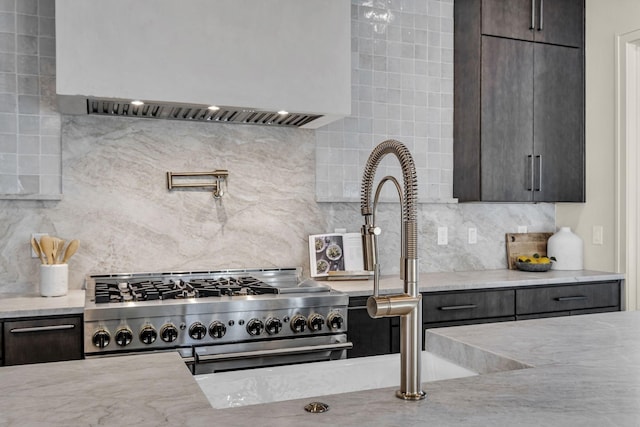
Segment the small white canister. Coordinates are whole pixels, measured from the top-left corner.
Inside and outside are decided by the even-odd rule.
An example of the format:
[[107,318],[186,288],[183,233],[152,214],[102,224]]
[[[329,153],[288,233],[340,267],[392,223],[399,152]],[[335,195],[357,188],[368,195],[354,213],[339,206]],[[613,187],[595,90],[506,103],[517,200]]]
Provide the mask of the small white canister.
[[554,234],[548,239],[547,246],[547,257],[555,257],[556,261],[552,263],[552,270],[582,270],[584,266],[583,261],[583,253],[584,251],[582,239],[571,231],[570,227],[561,227],[559,231]]
[[46,297],[65,296],[68,291],[68,264],[40,265],[40,292],[41,296]]

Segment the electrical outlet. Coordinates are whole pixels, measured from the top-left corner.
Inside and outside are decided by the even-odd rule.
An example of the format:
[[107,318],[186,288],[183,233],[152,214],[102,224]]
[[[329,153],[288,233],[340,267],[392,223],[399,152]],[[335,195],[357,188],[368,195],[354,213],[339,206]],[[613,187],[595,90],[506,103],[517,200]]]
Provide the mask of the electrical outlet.
[[516,232],[521,233],[527,233],[528,231],[528,227],[525,225],[519,225],[517,229],[518,231]]
[[[36,241],[39,242],[41,237],[47,235],[47,236],[50,234],[46,233],[32,233],[31,236],[31,238],[35,238]],[[38,258],[38,256],[30,244],[29,246],[31,249],[31,258]]]
[[595,245],[603,245],[603,226],[593,226],[592,233],[592,243]]
[[438,235],[437,244],[440,245],[447,245],[448,243],[448,231],[447,227],[438,227]]
[[468,229],[468,243],[471,244],[477,244],[477,230],[475,227],[471,227],[469,228]]

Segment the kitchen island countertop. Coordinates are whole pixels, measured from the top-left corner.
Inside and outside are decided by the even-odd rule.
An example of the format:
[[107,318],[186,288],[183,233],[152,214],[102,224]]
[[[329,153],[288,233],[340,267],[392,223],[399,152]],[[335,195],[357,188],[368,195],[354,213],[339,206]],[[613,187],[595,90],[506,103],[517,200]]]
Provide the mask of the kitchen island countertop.
[[[540,426],[603,426],[638,426],[640,420],[640,312],[615,312],[608,313],[436,329],[427,331],[427,348],[459,363],[473,365],[486,373],[471,377],[426,383],[427,399],[419,402],[404,402],[395,397],[393,388],[381,389],[221,410],[212,409],[177,353],[166,353],[93,359],[0,368],[0,426],[51,425],[80,425],[291,426],[364,426],[450,426]],[[330,410],[322,415],[304,412],[304,405],[315,400],[330,404]]]

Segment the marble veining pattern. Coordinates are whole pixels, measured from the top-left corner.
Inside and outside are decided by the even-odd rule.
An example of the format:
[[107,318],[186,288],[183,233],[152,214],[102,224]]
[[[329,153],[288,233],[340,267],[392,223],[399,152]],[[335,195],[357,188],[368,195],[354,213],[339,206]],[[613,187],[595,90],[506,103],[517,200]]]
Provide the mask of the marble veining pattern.
[[[70,262],[70,289],[81,289],[86,274],[199,269],[302,266],[308,276],[308,235],[332,231],[336,228],[359,231],[362,220],[359,203],[317,203],[314,199],[315,144],[313,131],[255,126],[180,122],[164,120],[74,116],[65,116],[63,124],[64,199],[59,201],[0,201],[0,222],[3,226],[0,250],[0,292],[38,293],[38,261],[30,257],[29,237],[34,230],[81,241],[80,249]],[[420,271],[429,272],[504,268],[506,261],[504,233],[516,231],[518,224],[529,224],[529,231],[549,231],[554,229],[555,207],[551,204],[526,205],[470,204],[420,204],[419,209]],[[217,202],[207,191],[167,191],[166,171],[203,171],[218,168],[229,169],[227,194]],[[399,269],[399,205],[383,203],[378,208],[378,218],[383,231],[380,250],[383,274],[396,274]],[[449,227],[449,246],[436,246],[436,229],[443,224]],[[466,245],[467,226],[477,226],[478,245]]]
[[[478,351],[501,354],[504,360],[512,357],[534,367],[425,384],[427,399],[421,402],[400,402],[394,397],[392,388],[374,390],[364,393],[350,393],[316,398],[331,405],[331,410],[321,416],[304,414],[299,410],[309,399],[223,410],[218,413],[220,422],[241,425],[238,421],[268,425],[292,426],[301,424],[313,426],[330,425],[357,426],[422,426],[427,425],[494,426],[637,426],[640,419],[640,343],[637,337],[637,329],[640,325],[640,312],[611,313],[428,330],[427,334],[442,335],[443,339],[454,340]],[[275,414],[266,420],[266,413]]]
[[[323,396],[221,410],[212,409],[176,353],[151,354],[0,368],[0,426],[42,425],[104,425],[269,426],[425,426],[594,426],[637,426],[640,419],[640,341],[637,332],[640,327],[640,312],[609,313],[468,326],[429,330],[426,334],[460,342],[465,346],[519,360],[534,367],[426,383],[427,399],[419,402],[402,402],[394,396],[395,387]],[[302,407],[313,400],[330,404],[330,411],[323,414],[307,414]],[[189,396],[180,400],[175,396]]]
[[[0,399],[0,426],[24,425],[34,426],[57,425],[73,426],[88,425],[117,425],[121,423],[145,426],[178,425],[187,413],[211,407],[201,393],[193,393],[193,380],[178,354],[173,352],[155,355],[151,359],[147,356],[131,356],[84,360],[81,369],[73,361],[31,365],[26,369],[20,366],[0,368],[0,384],[12,397]],[[51,375],[52,368],[57,374]]]

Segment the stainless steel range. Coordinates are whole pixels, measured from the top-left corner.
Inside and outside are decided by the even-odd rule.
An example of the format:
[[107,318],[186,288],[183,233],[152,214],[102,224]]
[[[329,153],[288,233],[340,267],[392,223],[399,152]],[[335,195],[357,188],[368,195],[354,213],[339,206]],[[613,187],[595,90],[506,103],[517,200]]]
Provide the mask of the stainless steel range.
[[84,312],[84,343],[86,357],[128,354],[149,351],[179,351],[194,374],[209,372],[344,358],[351,343],[346,340],[348,296],[325,285],[311,280],[301,281],[301,270],[297,268],[258,269],[95,275],[88,276],[86,282],[86,298]]

